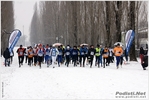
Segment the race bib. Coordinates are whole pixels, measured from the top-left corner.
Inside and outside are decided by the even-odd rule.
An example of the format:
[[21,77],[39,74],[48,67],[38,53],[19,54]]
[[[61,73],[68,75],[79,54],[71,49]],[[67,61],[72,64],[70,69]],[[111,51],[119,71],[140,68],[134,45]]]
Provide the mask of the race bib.
[[91,52],[90,55],[94,55],[94,52]]
[[33,55],[33,52],[30,52],[30,55]]
[[73,52],[73,55],[76,55],[76,52]]
[[46,52],[46,55],[49,55],[49,52]]
[[22,50],[21,52],[19,52],[20,55],[24,55],[23,54]]
[[44,55],[41,53],[39,53],[38,56],[40,56],[40,57]]
[[84,55],[84,52],[81,52],[81,55]]
[[66,52],[66,55],[70,55],[70,52]]
[[54,50],[52,53],[52,56],[55,56],[56,54],[56,52]]
[[62,55],[62,52],[59,52],[59,55]]

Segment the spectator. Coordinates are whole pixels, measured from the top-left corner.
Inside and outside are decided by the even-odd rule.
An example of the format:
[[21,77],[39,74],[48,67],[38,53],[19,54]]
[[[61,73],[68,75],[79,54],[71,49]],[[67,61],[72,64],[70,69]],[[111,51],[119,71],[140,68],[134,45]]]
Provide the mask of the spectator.
[[143,59],[142,60],[142,64],[141,64],[143,68],[143,70],[146,70],[146,67],[148,67],[148,55],[144,55]]
[[140,51],[139,55],[140,53],[141,65],[143,61],[144,51],[143,47],[140,47]]
[[8,48],[7,47],[3,54],[3,56],[5,59],[5,68],[7,65],[10,66],[10,53]]

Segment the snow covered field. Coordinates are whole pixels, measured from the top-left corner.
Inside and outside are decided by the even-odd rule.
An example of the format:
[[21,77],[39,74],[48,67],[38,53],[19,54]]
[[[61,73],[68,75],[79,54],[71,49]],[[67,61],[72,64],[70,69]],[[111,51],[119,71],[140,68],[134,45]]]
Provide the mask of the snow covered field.
[[[39,70],[39,66],[35,66],[29,67],[25,62],[24,65],[20,68],[19,69],[17,56],[16,52],[15,55],[13,63],[10,67],[4,67],[3,62],[4,61],[3,57],[0,58],[1,60],[1,98],[4,99],[121,99],[123,96],[123,99],[148,99],[148,67],[147,70],[143,70],[140,64],[140,60],[139,58],[138,60],[139,62],[128,62],[131,64],[123,65],[122,68],[116,69],[115,64],[116,63],[111,63],[110,65],[105,68],[98,68],[94,66],[92,67],[94,68],[89,68],[89,65],[84,68],[78,66],[74,68],[72,64],[68,67],[67,68],[64,64],[60,67],[55,67],[54,69],[51,65],[48,69],[46,66],[46,64],[42,64],[42,68],[40,69]],[[142,93],[142,96],[141,94],[137,95],[134,94],[136,93]],[[15,48],[14,51],[15,52],[17,48]]]

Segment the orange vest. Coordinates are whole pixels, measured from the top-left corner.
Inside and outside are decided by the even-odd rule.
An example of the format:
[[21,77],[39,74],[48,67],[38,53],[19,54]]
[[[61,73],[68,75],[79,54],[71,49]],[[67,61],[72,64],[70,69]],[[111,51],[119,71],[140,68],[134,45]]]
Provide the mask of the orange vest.
[[120,47],[115,47],[113,51],[114,51],[115,56],[121,56],[123,53],[123,49]]
[[33,50],[28,50],[28,57],[31,58],[32,58],[34,54]]
[[108,49],[104,49],[103,59],[104,58],[108,58],[109,54],[108,55],[109,50]]

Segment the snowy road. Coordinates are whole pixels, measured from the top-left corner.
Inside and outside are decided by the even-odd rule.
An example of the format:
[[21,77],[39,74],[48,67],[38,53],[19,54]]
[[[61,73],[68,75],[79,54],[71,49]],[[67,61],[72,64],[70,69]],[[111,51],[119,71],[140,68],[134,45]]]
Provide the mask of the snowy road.
[[[39,66],[34,66],[30,67],[26,64],[24,62],[24,65],[20,68],[19,69],[17,61],[18,62],[17,56],[15,53],[14,61],[11,67],[5,67],[1,64],[1,88],[2,86],[1,92],[2,90],[1,98],[4,99],[116,99],[116,92],[144,92],[147,94],[141,97],[139,96],[138,95],[137,99],[148,99],[148,69],[144,71],[141,67],[139,62],[131,62],[127,65],[123,65],[123,68],[121,68],[117,70],[115,66],[115,62],[105,68],[98,68],[94,66],[93,68],[89,68],[89,65],[84,68],[78,67],[73,67],[72,63],[68,68],[64,65],[60,67],[53,68],[51,67],[47,68],[45,64],[42,64],[42,68],[40,69],[39,70]],[[3,62],[3,58],[1,58],[1,61]]]

